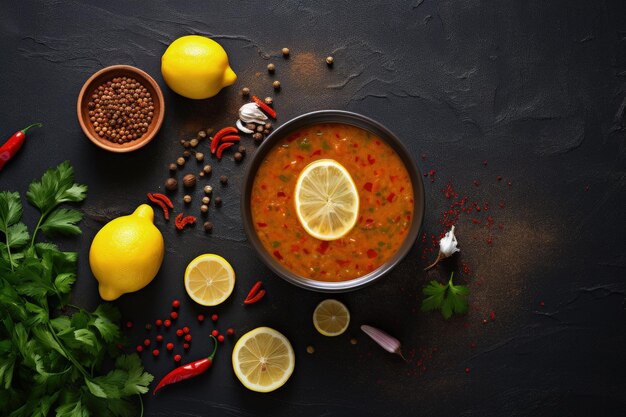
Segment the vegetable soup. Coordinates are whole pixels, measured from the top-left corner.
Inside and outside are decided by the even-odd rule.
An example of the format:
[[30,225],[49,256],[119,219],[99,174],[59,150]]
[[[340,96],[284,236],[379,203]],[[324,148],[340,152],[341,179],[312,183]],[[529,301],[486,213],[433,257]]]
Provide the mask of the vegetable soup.
[[[401,247],[411,226],[414,211],[413,188],[409,174],[401,158],[389,145],[369,131],[350,125],[335,123],[309,125],[292,133],[273,147],[260,165],[254,180],[251,196],[251,212],[255,230],[265,250],[287,269],[302,277],[320,281],[347,281],[364,275],[378,268],[390,259]],[[294,200],[294,192],[299,175],[308,164],[319,159],[333,159],[346,168],[353,180],[359,193],[359,215],[355,226],[345,235],[337,240],[327,241],[317,239],[308,234],[302,226],[297,215]]]

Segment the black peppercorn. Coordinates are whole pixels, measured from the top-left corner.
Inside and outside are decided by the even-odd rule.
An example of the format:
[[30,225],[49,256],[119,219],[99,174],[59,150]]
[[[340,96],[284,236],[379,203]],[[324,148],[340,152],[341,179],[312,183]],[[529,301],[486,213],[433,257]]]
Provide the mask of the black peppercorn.
[[253,123],[247,123],[245,127],[250,130],[254,130],[256,129],[256,125]]
[[220,176],[220,183],[224,185],[227,184],[228,180],[228,177],[224,175]]
[[264,126],[263,125],[259,125],[256,127],[256,131],[259,132],[263,132],[264,128]]
[[186,158],[188,158],[191,154],[191,152],[187,150],[186,149],[183,153],[183,157]]
[[262,133],[254,133],[252,136],[252,138],[256,141],[260,141],[264,138],[263,137]]
[[211,232],[213,228],[213,223],[209,221],[206,221],[203,226],[206,233],[207,232]]
[[213,200],[215,201],[215,205],[219,207],[220,206],[222,205],[222,199],[221,197],[217,197]]
[[234,160],[237,162],[241,162],[243,158],[243,154],[239,152],[236,152],[234,155]]
[[238,149],[238,152],[242,154],[245,154],[246,152],[246,148],[242,145],[240,145]]
[[190,142],[185,140],[185,141],[182,142],[182,143],[185,148],[189,148],[190,146]]
[[168,178],[165,183],[165,188],[169,191],[173,191],[177,189],[177,185],[178,183],[176,179],[172,178]]
[[186,141],[183,139],[181,139],[180,142],[180,144],[184,146],[184,145]]

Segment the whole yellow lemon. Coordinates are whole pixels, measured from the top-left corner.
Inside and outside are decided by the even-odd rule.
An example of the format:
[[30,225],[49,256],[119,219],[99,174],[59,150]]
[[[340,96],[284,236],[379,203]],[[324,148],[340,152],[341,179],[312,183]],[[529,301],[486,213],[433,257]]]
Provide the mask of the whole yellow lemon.
[[149,205],[142,204],[130,215],[118,217],[105,225],[95,236],[90,249],[89,260],[92,272],[99,283],[99,293],[103,299],[109,301],[117,299],[123,294],[140,290],[151,282],[160,268],[164,254],[164,242],[161,232],[153,225],[154,211]]
[[215,96],[224,87],[231,85],[236,81],[237,77],[229,65],[227,54],[221,45],[207,37],[195,35],[189,35],[177,39],[171,43],[163,55],[161,68],[163,77],[167,85],[178,94],[191,99],[203,99]]

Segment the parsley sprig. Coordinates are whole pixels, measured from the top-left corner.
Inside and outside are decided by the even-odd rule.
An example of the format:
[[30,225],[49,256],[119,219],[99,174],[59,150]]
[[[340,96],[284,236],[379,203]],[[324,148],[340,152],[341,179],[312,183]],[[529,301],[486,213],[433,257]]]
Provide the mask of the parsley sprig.
[[[136,405],[130,400],[135,395],[146,393],[153,376],[145,372],[138,355],[120,355],[117,346],[123,339],[118,323],[120,319],[119,312],[109,304],[102,304],[92,312],[72,306],[74,313],[69,315],[59,313],[67,307],[72,286],[76,279],[77,253],[61,251],[56,244],[36,241],[39,231],[48,237],[59,235],[75,235],[82,232],[78,226],[83,214],[78,210],[59,206],[65,203],[79,203],[86,198],[87,186],[74,183],[74,172],[68,161],[56,167],[47,171],[40,180],[31,183],[25,198],[42,214],[31,236],[22,219],[23,209],[19,193],[13,192],[0,192],[0,401],[4,414],[11,417],[56,415],[60,417],[107,416],[137,416]],[[109,358],[114,358],[114,365],[108,373],[102,372],[103,363]]]
[[469,294],[469,290],[467,286],[453,284],[453,278],[454,272],[452,272],[447,285],[442,284],[437,281],[433,280],[423,289],[423,293],[427,296],[422,303],[421,310],[424,311],[440,310],[442,315],[445,319],[449,319],[454,314],[465,314],[468,310],[468,303],[467,298]]

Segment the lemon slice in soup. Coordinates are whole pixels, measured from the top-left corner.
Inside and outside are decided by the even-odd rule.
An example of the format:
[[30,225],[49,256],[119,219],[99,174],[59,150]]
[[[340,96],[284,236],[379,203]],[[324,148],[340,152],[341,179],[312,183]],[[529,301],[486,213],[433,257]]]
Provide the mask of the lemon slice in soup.
[[298,178],[295,190],[295,204],[298,219],[306,231],[315,238],[326,241],[339,239],[350,231],[356,223],[359,209],[359,196],[355,185],[348,171],[339,163],[330,159],[322,159],[313,162],[306,166]]

